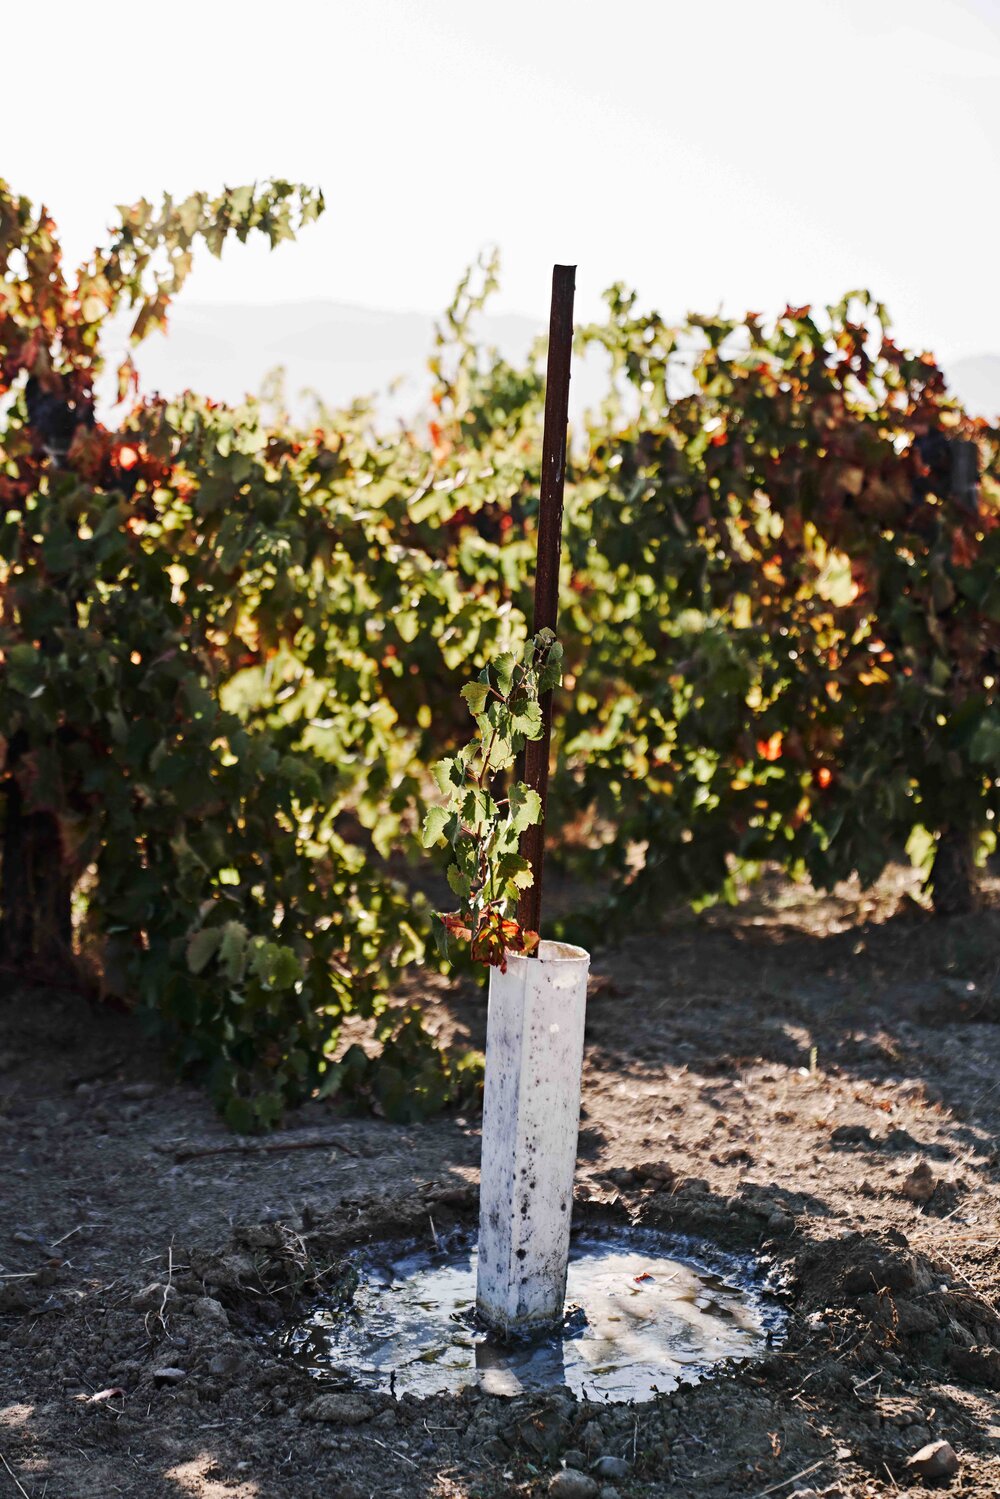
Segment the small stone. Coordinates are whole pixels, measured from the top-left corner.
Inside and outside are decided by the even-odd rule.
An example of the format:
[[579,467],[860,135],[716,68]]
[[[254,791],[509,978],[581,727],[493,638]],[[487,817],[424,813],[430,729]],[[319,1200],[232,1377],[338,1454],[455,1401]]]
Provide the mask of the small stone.
[[157,1085],[149,1081],[140,1081],[125,1086],[121,1091],[123,1099],[132,1101],[143,1100],[153,1097],[157,1091]]
[[355,1425],[369,1420],[373,1414],[371,1406],[359,1395],[352,1392],[346,1393],[330,1393],[320,1396],[303,1411],[303,1419],[333,1424],[348,1425]]
[[593,1420],[585,1425],[580,1433],[580,1438],[584,1448],[590,1451],[598,1450],[603,1446],[605,1439],[603,1430],[597,1421]]
[[605,1485],[599,1489],[598,1499],[618,1499],[619,1491],[614,1485]]
[[934,1480],[953,1477],[959,1470],[959,1460],[950,1443],[945,1440],[939,1440],[925,1446],[908,1459],[906,1466],[912,1472],[926,1479]]
[[228,1326],[228,1316],[222,1304],[216,1299],[209,1297],[199,1297],[192,1303],[193,1314],[200,1319]]
[[159,1387],[179,1385],[187,1376],[187,1372],[183,1368],[172,1366],[165,1366],[154,1371],[152,1376],[155,1385]]
[[601,1455],[592,1465],[592,1471],[600,1478],[616,1480],[626,1479],[629,1475],[630,1470],[629,1465],[624,1459],[611,1455]]
[[937,1185],[937,1181],[927,1161],[921,1161],[904,1180],[901,1187],[901,1191],[904,1197],[915,1203],[925,1203],[933,1196]]
[[582,1472],[567,1468],[554,1474],[548,1485],[548,1493],[555,1499],[597,1499],[599,1487],[595,1480]]
[[578,1449],[572,1448],[564,1450],[563,1457],[564,1465],[568,1468],[584,1471],[587,1466],[587,1458],[584,1452]]

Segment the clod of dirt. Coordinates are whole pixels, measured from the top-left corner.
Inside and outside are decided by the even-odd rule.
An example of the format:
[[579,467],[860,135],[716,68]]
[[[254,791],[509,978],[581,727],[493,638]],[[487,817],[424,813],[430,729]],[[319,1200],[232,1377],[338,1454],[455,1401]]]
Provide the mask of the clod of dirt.
[[891,1243],[879,1243],[858,1235],[848,1235],[838,1247],[841,1253],[852,1248],[853,1253],[847,1261],[842,1283],[845,1292],[849,1297],[886,1291],[894,1293],[922,1292],[931,1288],[933,1278],[930,1268],[926,1261],[909,1250],[901,1235],[894,1236],[902,1242],[899,1247]]
[[948,1362],[955,1372],[972,1383],[996,1390],[1000,1390],[1000,1351],[994,1347],[964,1347],[956,1345],[948,1349]]
[[959,1460],[950,1443],[945,1440],[939,1440],[922,1448],[908,1460],[906,1466],[909,1471],[925,1479],[934,1482],[952,1477],[959,1472]]
[[911,1152],[925,1148],[910,1132],[903,1128],[894,1127],[889,1130],[880,1144],[883,1149],[891,1152],[902,1153]]
[[[852,1233],[824,1245],[806,1246],[798,1260],[799,1283],[807,1303],[819,1304],[819,1321],[809,1322],[815,1328],[861,1318],[855,1356],[860,1361],[899,1372],[901,1358],[928,1366],[944,1367],[973,1384],[1000,1390],[1000,1317],[988,1301],[968,1286],[952,1284],[948,1266],[911,1251],[903,1235],[892,1229],[877,1238]],[[907,1412],[906,1425],[920,1425],[920,1411]]]
[[202,1320],[228,1326],[228,1316],[222,1304],[216,1299],[205,1296],[196,1299],[193,1303],[191,1309],[194,1315]]
[[864,1125],[840,1125],[831,1132],[830,1141],[832,1145],[852,1146],[857,1145],[873,1147],[876,1143],[869,1128]]
[[371,1406],[358,1394],[351,1392],[345,1393],[332,1393],[321,1395],[303,1411],[303,1418],[311,1421],[342,1425],[357,1425],[369,1420],[374,1414]]
[[552,1395],[540,1401],[529,1397],[528,1401],[515,1400],[512,1406],[513,1418],[504,1429],[502,1435],[511,1448],[523,1447],[541,1457],[552,1457],[565,1448],[570,1436],[575,1405],[571,1398],[559,1395]]
[[300,1234],[281,1222],[237,1227],[234,1231],[235,1247],[221,1254],[191,1254],[190,1261],[194,1281],[204,1293],[193,1302],[192,1311],[197,1318],[220,1327],[231,1321],[254,1321],[294,1304],[306,1289],[312,1294],[321,1290],[332,1304],[347,1305],[357,1286],[357,1273],[331,1244],[327,1232]]
[[0,1315],[19,1314],[30,1311],[33,1305],[33,1298],[29,1289],[32,1282],[26,1281],[12,1281],[5,1284],[0,1283]]
[[597,1482],[586,1474],[567,1468],[555,1473],[548,1484],[548,1492],[552,1499],[596,1499],[599,1489]]
[[668,1162],[661,1161],[641,1164],[634,1168],[634,1175],[643,1182],[653,1184],[658,1187],[673,1187],[677,1180],[677,1172]]
[[131,1304],[136,1310],[158,1312],[176,1299],[177,1293],[176,1288],[170,1284],[154,1282],[146,1286],[132,1297]]
[[221,1254],[195,1256],[194,1267],[202,1283],[211,1289],[240,1290],[253,1280],[255,1273],[254,1260],[247,1253],[225,1253]]
[[937,1186],[937,1179],[926,1161],[921,1161],[913,1169],[903,1182],[901,1188],[902,1195],[914,1203],[925,1203],[933,1196]]

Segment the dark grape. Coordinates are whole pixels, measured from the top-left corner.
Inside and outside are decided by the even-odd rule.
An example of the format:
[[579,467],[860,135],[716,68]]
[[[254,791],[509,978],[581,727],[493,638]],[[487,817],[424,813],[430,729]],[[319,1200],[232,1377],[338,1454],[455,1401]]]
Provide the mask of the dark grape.
[[41,438],[47,452],[54,462],[64,462],[78,425],[92,426],[94,418],[91,408],[80,409],[43,387],[34,375],[27,380],[25,395],[29,425]]

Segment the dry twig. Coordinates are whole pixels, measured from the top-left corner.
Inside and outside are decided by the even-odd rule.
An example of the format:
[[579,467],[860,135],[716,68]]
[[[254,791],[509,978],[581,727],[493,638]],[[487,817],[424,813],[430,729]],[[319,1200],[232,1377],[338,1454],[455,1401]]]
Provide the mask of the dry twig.
[[0,1453],[0,1461],[16,1486],[23,1499],[31,1499],[23,1487],[2,1453]]
[[214,1155],[230,1154],[250,1156],[296,1150],[325,1149],[334,1149],[355,1157],[358,1153],[339,1140],[317,1139],[284,1141],[280,1140],[254,1143],[228,1142],[216,1145],[186,1147],[173,1152],[175,1164]]

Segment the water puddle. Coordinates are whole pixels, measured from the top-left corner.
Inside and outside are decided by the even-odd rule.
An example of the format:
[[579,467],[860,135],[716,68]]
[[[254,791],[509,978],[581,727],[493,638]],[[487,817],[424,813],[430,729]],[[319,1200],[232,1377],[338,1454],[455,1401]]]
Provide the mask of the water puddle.
[[349,1307],[315,1306],[306,1319],[278,1334],[278,1348],[326,1379],[340,1374],[370,1387],[427,1395],[476,1384],[490,1394],[509,1395],[563,1384],[590,1399],[643,1400],[701,1378],[723,1359],[742,1359],[759,1354],[780,1330],[784,1314],[764,1292],[752,1261],[642,1230],[618,1230],[606,1233],[582,1232],[574,1237],[568,1275],[566,1322],[560,1330],[520,1342],[500,1342],[474,1325],[476,1250],[472,1243],[433,1250],[387,1246],[384,1251],[368,1250],[356,1261],[361,1281]]

